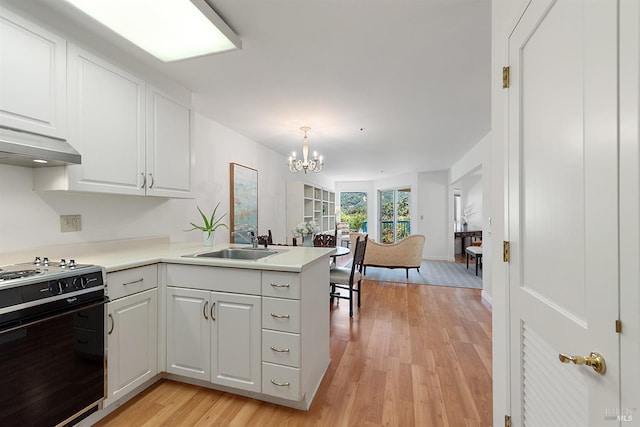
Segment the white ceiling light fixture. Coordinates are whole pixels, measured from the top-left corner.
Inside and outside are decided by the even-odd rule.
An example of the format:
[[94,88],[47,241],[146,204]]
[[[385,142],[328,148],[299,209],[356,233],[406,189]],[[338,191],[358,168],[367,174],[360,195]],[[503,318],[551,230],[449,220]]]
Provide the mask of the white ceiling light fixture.
[[307,126],[304,126],[299,129],[304,132],[303,145],[303,159],[297,159],[295,150],[294,150],[289,158],[288,165],[291,172],[298,172],[303,170],[305,174],[309,171],[317,172],[321,171],[324,163],[323,161],[323,157],[318,155],[316,151],[313,152],[313,159],[308,159],[308,152],[307,133],[311,128]]
[[238,37],[204,0],[65,0],[120,35],[164,62],[168,62],[215,53],[241,49],[242,43]]

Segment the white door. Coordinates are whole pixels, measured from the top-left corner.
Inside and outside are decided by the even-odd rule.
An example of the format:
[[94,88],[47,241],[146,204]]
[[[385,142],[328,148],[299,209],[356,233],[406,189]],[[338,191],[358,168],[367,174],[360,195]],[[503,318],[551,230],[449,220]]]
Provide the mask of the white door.
[[104,406],[112,403],[149,379],[157,373],[158,351],[157,312],[157,289],[152,289],[119,299],[107,304],[111,323],[108,334],[108,398]]
[[212,338],[212,355],[211,362],[212,368],[211,381],[214,383],[251,391],[261,392],[261,297],[252,295],[245,295],[216,292],[212,292],[211,304]]
[[166,314],[167,338],[167,372],[203,380],[210,381],[210,336],[210,291],[187,289],[175,287],[167,287],[167,310]]
[[150,85],[147,85],[147,112],[146,151],[147,195],[151,195],[171,197],[189,197],[191,186],[191,165],[192,155],[190,119],[190,109]]
[[[616,425],[616,412],[620,405],[619,335],[615,328],[619,308],[618,267],[617,67],[617,2],[565,0],[534,0],[528,6],[509,39],[509,59],[511,83],[509,90],[509,216],[508,220],[511,257],[509,269],[510,357],[510,403],[513,426],[581,426]],[[560,363],[559,352],[574,356],[587,356],[596,351],[604,357],[606,369],[602,375],[591,367]]]

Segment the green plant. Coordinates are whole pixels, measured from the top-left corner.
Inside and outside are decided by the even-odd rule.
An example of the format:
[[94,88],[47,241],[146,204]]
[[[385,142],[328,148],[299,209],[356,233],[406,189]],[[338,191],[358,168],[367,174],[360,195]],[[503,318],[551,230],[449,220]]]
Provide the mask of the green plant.
[[205,215],[199,207],[197,208],[202,218],[204,225],[198,225],[194,223],[189,223],[194,227],[190,229],[184,231],[200,230],[204,232],[208,232],[208,236],[211,236],[211,233],[215,231],[217,228],[222,227],[229,228],[226,224],[221,222],[226,215],[226,213],[221,216],[217,219],[215,218],[219,203],[218,203],[211,214],[210,218]]
[[363,228],[364,223],[367,219],[366,214],[362,213],[346,214],[342,213],[340,217],[342,222],[348,222],[350,230],[354,231],[358,231]]

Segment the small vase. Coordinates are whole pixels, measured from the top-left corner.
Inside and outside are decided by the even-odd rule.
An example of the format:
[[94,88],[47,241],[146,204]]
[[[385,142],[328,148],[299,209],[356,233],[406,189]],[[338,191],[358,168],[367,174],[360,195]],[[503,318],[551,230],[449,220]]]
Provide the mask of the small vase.
[[467,231],[468,226],[467,224],[463,224],[463,231]]
[[302,236],[303,242],[302,241],[302,246],[307,247],[313,247],[313,242],[314,236],[311,234],[306,234]]
[[215,234],[214,230],[209,233],[210,232],[204,231],[203,231],[203,242],[204,246],[214,246]]

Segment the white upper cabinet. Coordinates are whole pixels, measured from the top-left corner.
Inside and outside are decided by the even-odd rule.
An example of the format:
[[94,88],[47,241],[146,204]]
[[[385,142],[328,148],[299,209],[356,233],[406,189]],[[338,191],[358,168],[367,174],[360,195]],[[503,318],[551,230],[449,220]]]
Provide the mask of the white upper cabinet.
[[82,154],[82,164],[55,168],[41,168],[34,171],[34,186],[36,190],[67,190],[88,192],[185,198],[191,197],[192,157],[191,113],[190,108],[156,87],[84,50],[69,43],[68,52],[68,82],[69,122],[68,141]]
[[69,134],[68,141],[82,154],[82,165],[68,166],[69,181],[68,190],[91,191],[109,193],[144,195],[146,174],[145,165],[145,82],[138,78],[70,44],[69,49],[68,73],[69,97]]
[[0,8],[0,126],[2,126],[63,139],[66,138],[66,44],[64,39],[29,22],[3,8]]
[[191,110],[157,88],[147,85],[147,115],[146,150],[147,194],[160,196],[175,197],[188,197],[190,193],[192,172],[191,164],[192,150],[190,125],[191,119]]

